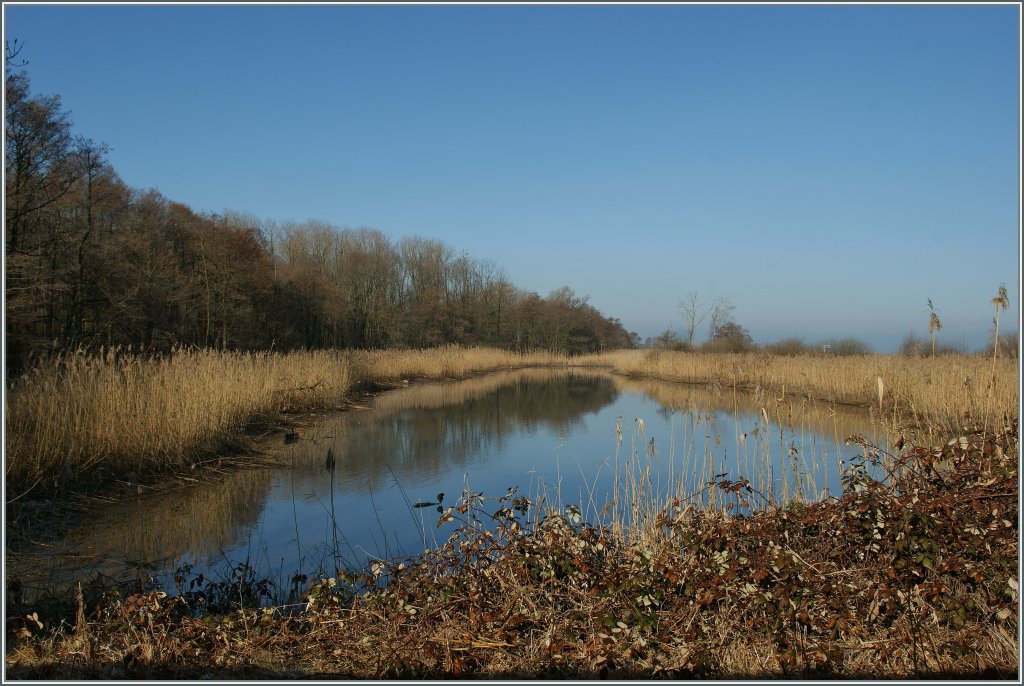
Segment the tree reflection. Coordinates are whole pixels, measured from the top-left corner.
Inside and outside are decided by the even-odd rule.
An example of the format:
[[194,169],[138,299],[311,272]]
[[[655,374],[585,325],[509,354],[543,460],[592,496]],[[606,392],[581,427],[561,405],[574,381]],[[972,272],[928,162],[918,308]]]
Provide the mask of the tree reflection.
[[533,369],[491,375],[464,381],[421,385],[375,398],[370,411],[341,414],[311,430],[305,440],[287,450],[297,472],[299,490],[319,492],[325,484],[311,467],[321,461],[328,447],[337,455],[337,468],[342,490],[378,489],[390,483],[392,471],[413,483],[455,468],[467,468],[477,460],[502,452],[509,434],[531,434],[544,430],[565,434],[579,428],[584,414],[596,412],[615,401],[619,393],[609,374],[597,372],[567,372],[563,370]]
[[[100,509],[44,552],[23,551],[7,571],[38,586],[80,580],[99,573],[122,577],[138,562],[168,572],[178,560],[220,559],[226,554],[247,555],[255,535],[274,564],[292,569],[282,556],[294,556],[296,566],[309,561],[308,545],[325,546],[335,530],[352,537],[349,553],[364,545],[356,537],[376,527],[375,535],[393,536],[396,529],[433,526],[431,507],[413,511],[412,501],[424,500],[418,489],[431,483],[427,499],[436,491],[433,482],[450,482],[453,474],[500,475],[502,469],[553,436],[583,436],[589,416],[612,406],[616,412],[642,407],[662,415],[673,436],[662,446],[664,428],[659,429],[666,481],[677,479],[685,488],[700,488],[729,456],[729,468],[753,479],[759,469],[770,486],[794,462],[786,455],[828,455],[831,461],[848,435],[882,433],[865,410],[770,393],[743,394],[701,386],[632,379],[597,370],[559,368],[508,371],[460,381],[416,384],[372,398],[365,409],[336,414],[317,424],[266,444],[289,466],[245,471],[224,476],[215,483],[196,483]],[[827,465],[809,464],[812,485],[782,482],[783,488],[813,495],[832,478]],[[607,455],[566,454],[566,458],[592,460],[579,469],[595,468]],[[643,462],[645,445],[624,444],[623,462],[632,449]],[[596,443],[578,443],[580,453],[593,453]],[[654,422],[647,433],[629,440],[654,440]],[[565,482],[566,493],[576,489],[576,483]]]

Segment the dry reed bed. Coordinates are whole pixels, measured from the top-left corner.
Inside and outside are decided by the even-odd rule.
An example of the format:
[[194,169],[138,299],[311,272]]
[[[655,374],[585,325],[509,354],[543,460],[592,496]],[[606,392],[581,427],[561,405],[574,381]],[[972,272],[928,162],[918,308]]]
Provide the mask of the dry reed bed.
[[[6,402],[6,472],[9,500],[39,485],[51,488],[90,474],[131,480],[149,472],[187,468],[195,462],[245,448],[244,435],[259,426],[272,427],[288,414],[342,406],[356,384],[410,378],[453,378],[496,369],[570,363],[566,357],[544,353],[522,355],[500,350],[447,346],[430,350],[268,353],[249,354],[186,349],[161,358],[147,359],[113,350],[98,356],[65,354],[8,383]],[[652,378],[815,398],[833,402],[878,406],[878,378],[883,380],[883,406],[892,425],[930,420],[948,429],[960,429],[965,414],[990,424],[1004,414],[1017,415],[1017,360],[1002,359],[995,367],[984,357],[945,357],[932,360],[891,356],[833,357],[713,354],[636,351],[620,351],[572,359],[574,365],[607,366],[624,375]]]
[[634,350],[611,353],[581,361],[599,361],[611,365],[614,371],[626,375],[755,391],[770,391],[781,397],[808,397],[831,402],[879,408],[879,378],[882,382],[882,405],[884,418],[893,424],[939,423],[944,430],[959,431],[966,425],[965,416],[993,427],[1005,416],[1017,417],[1019,376],[1017,360],[1001,358],[994,367],[991,358],[976,356],[944,356],[933,359],[888,355],[844,356],[781,356],[764,353],[721,354]]
[[[810,505],[740,516],[667,504],[655,536],[632,542],[601,526],[579,523],[571,513],[550,512],[533,528],[523,502],[510,496],[485,500],[470,493],[445,514],[466,523],[448,544],[422,557],[310,582],[299,605],[258,608],[231,606],[249,590],[242,585],[169,598],[152,591],[82,605],[73,626],[43,628],[27,607],[9,608],[11,636],[20,637],[5,656],[9,679],[281,678],[808,678],[1014,678],[1018,672],[1018,444],[1016,421],[996,434],[975,432],[942,447],[909,446],[894,458],[895,476],[882,482],[865,477],[852,480],[842,497]],[[743,483],[719,482],[713,487],[735,503],[750,496]],[[201,598],[216,615],[193,616]],[[497,528],[479,529],[480,521],[497,522]]]
[[543,354],[522,356],[502,351],[449,346],[425,351],[244,353],[184,349],[159,358],[144,358],[113,349],[101,355],[65,354],[39,366],[8,384],[5,404],[8,501],[38,486],[50,488],[89,477],[134,480],[152,472],[178,470],[246,447],[245,435],[256,429],[277,426],[287,414],[333,409],[344,404],[357,383],[417,377],[447,378],[507,367],[563,362],[564,358]]
[[[419,384],[411,386],[400,393],[382,395],[374,400],[374,412],[386,415],[413,408],[420,409],[427,409],[456,406],[476,401],[489,396],[510,383],[548,380],[566,372],[546,366],[526,369],[502,370],[464,380],[456,384]],[[592,371],[588,373],[607,376],[607,371]],[[581,374],[577,371],[569,374]]]
[[466,348],[451,345],[423,350],[399,350],[353,351],[346,354],[355,380],[362,382],[390,381],[412,378],[442,379],[457,378],[488,371],[538,365],[560,365],[568,362],[567,356],[543,352],[520,354],[510,351],[488,348]]
[[715,391],[704,385],[678,383],[667,383],[649,377],[616,375],[615,379],[617,387],[647,394],[659,402],[662,406],[681,412],[711,411],[760,415],[763,408],[772,419],[789,427],[800,427],[820,434],[826,438],[835,438],[843,441],[852,434],[863,432],[868,413],[860,406],[844,406],[794,395],[783,400],[771,392],[759,394],[744,392],[733,393],[730,389]]

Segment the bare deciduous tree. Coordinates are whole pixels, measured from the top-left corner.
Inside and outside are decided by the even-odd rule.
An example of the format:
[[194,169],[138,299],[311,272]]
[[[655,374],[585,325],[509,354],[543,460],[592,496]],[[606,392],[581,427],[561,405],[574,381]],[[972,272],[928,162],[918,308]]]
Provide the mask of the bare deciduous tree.
[[732,317],[735,307],[728,298],[721,297],[716,301],[711,313],[710,329],[709,333],[712,340],[715,339],[717,333],[720,328],[733,321]]
[[5,41],[5,67],[9,70],[23,67],[28,64],[28,60],[18,60],[17,58],[24,47],[24,42],[20,46],[17,38],[12,41]]
[[699,300],[698,292],[692,291],[683,299],[679,302],[680,313],[683,320],[686,333],[686,343],[691,346],[693,345],[693,340],[696,330],[711,313],[714,305],[702,305]]

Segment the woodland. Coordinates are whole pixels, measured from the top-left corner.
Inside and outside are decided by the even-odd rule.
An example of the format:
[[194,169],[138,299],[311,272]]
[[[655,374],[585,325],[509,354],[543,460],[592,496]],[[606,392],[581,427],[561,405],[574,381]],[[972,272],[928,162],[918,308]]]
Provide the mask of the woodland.
[[58,95],[33,95],[26,71],[13,71],[9,49],[5,117],[5,213],[7,373],[24,369],[31,358],[51,352],[121,347],[156,353],[189,346],[243,351],[342,348],[426,348],[445,344],[482,345],[517,351],[544,350],[562,354],[588,353],[633,346],[638,340],[617,319],[606,317],[566,285],[544,297],[514,285],[497,264],[472,257],[440,241],[413,235],[396,240],[377,229],[340,227],[321,220],[287,221],[262,220],[241,211],[199,212],[152,189],[131,188],[108,161],[108,147],[76,134]]

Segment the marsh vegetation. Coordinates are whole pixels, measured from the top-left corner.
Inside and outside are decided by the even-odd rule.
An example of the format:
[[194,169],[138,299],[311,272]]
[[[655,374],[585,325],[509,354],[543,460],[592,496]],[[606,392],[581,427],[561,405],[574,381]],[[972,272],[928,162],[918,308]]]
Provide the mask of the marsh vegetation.
[[[537,520],[530,516],[531,503],[513,494],[490,498],[467,490],[440,517],[460,523],[447,543],[415,559],[387,561],[362,570],[304,581],[300,603],[266,605],[267,586],[241,566],[228,580],[202,584],[174,597],[145,587],[78,602],[78,619],[64,631],[43,633],[39,615],[15,604],[8,629],[21,638],[6,657],[8,675],[17,678],[395,678],[461,676],[520,678],[638,677],[661,678],[794,676],[900,678],[982,677],[1011,679],[1017,672],[1017,437],[1015,424],[996,434],[974,433],[941,448],[917,447],[897,455],[883,481],[853,473],[841,498],[735,517],[726,509],[689,508],[670,501],[640,537],[622,537],[604,526],[583,521],[577,509],[550,510]],[[751,496],[745,481],[717,480],[706,486],[737,504]],[[864,459],[881,457],[869,448]]]
[[504,493],[511,486],[542,507],[572,502],[592,521],[608,520],[620,533],[637,526],[629,521],[648,517],[672,496],[704,508],[716,504],[703,485],[717,474],[748,475],[764,499],[751,504],[751,510],[841,492],[840,459],[860,450],[844,446],[845,437],[859,432],[884,441],[866,410],[798,399],[763,401],[748,394],[713,391],[701,386],[632,379],[597,368],[537,367],[491,373],[459,381],[403,384],[400,391],[365,398],[354,411],[323,415],[307,425],[253,441],[257,449],[270,457],[261,465],[205,477],[190,469],[182,488],[146,487],[100,509],[39,550],[22,546],[7,568],[19,574],[27,590],[98,572],[113,578],[133,577],[135,559],[170,588],[170,574],[181,564],[210,576],[240,558],[280,580],[294,573],[314,574],[427,549],[443,542],[451,527],[433,527],[429,506],[437,493],[456,494],[468,485],[483,493]]
[[[938,365],[899,357],[807,358],[627,351],[592,357],[522,356],[493,350],[447,347],[435,350],[272,355],[183,351],[156,360],[120,354],[70,356],[22,377],[8,390],[9,446],[36,446],[20,477],[25,496],[7,506],[9,514],[41,494],[72,499],[80,484],[130,481],[154,490],[146,517],[162,534],[133,533],[123,542],[142,556],[189,549],[196,541],[169,542],[163,524],[202,504],[202,520],[228,527],[210,540],[223,551],[235,522],[254,521],[272,488],[269,472],[227,466],[241,447],[257,460],[268,441],[307,452],[319,470],[325,444],[306,439],[346,434],[311,415],[353,405],[357,388],[403,387],[375,398],[375,409],[345,413],[385,424],[393,417],[466,404],[498,423],[522,413],[557,425],[587,406],[518,407],[489,400],[508,382],[510,367],[547,365],[584,380],[599,372],[608,391],[639,393],[656,400],[678,433],[649,449],[656,425],[604,418],[609,501],[594,497],[594,473],[570,496],[523,487],[449,488],[440,513],[425,508],[442,528],[424,555],[391,556],[365,566],[320,556],[316,573],[272,576],[240,559],[213,576],[179,563],[179,586],[154,587],[151,567],[132,582],[86,585],[80,606],[73,593],[45,607],[11,595],[9,673],[77,677],[335,675],[373,677],[440,675],[828,675],[1003,674],[1016,669],[1016,361],[975,358],[940,358]],[[754,435],[707,439],[708,426],[683,426],[682,417],[726,408],[747,417],[770,416],[802,431],[829,430],[828,454],[848,460],[839,485],[824,494],[817,488],[770,493],[757,474],[766,464]],[[158,488],[162,478],[194,479],[211,465],[233,476],[184,490]],[[378,463],[340,458],[331,471],[332,489],[345,484],[344,470],[381,470]],[[451,430],[425,419],[448,453],[471,449],[476,438],[450,445]],[[203,418],[206,433],[177,431],[159,416]],[[244,649],[225,654],[212,641],[211,630],[245,638]],[[464,384],[403,384],[406,380],[466,377],[493,370]],[[437,441],[408,444],[400,423],[391,443],[419,453]],[[720,473],[715,451],[747,456]],[[814,451],[801,450],[803,477],[814,472]],[[322,639],[337,646],[331,655],[313,652]],[[371,636],[373,651],[342,637]],[[111,529],[99,518],[93,536],[109,538]],[[122,430],[82,429],[107,426],[112,411]],[[133,440],[151,449],[148,455],[127,449]],[[280,431],[285,426],[300,439],[290,444]],[[879,430],[867,438],[862,421]],[[845,406],[862,413],[853,422]]]
[[[680,305],[687,337],[668,333],[640,351],[639,338],[566,285],[543,296],[513,285],[499,266],[425,237],[390,238],[378,229],[338,227],[318,220],[278,223],[237,212],[201,213],[152,191],[130,188],[106,159],[107,147],[76,135],[58,97],[33,95],[16,47],[6,46],[5,331],[6,677],[19,679],[552,677],[1011,677],[1019,673],[1018,360],[999,323],[1010,302],[1004,285],[996,293],[991,354],[973,356],[937,338],[944,325],[929,299],[928,341],[909,335],[902,355],[877,355],[853,337],[810,348],[796,337],[758,348],[726,298],[705,306],[694,292]],[[550,438],[572,459],[573,485],[559,469],[524,484],[525,465],[491,461],[520,426],[539,430],[532,459],[551,462]],[[281,550],[248,546],[267,506],[290,507],[284,538],[296,557],[285,567]],[[356,546],[339,526],[374,512],[380,539]],[[380,505],[400,518],[384,524],[377,505],[358,502],[360,488],[376,494],[391,485],[402,497]],[[325,534],[305,548],[299,522],[311,511]],[[559,393],[524,401],[509,385],[561,387]],[[574,431],[596,419],[602,443],[577,446]],[[619,394],[646,398],[645,411],[610,410]],[[697,346],[694,334],[705,318],[711,324],[707,343]],[[387,538],[405,526],[414,543]],[[341,553],[373,547],[373,559]],[[471,377],[468,384],[414,384]],[[453,488],[451,469],[471,474]],[[559,369],[556,383],[540,367]]]
[[37,490],[44,492],[90,481],[135,483],[154,473],[190,470],[203,462],[251,448],[251,435],[269,431],[302,414],[342,408],[360,385],[395,382],[412,378],[454,378],[491,370],[543,364],[610,366],[615,373],[751,392],[757,397],[798,398],[871,407],[893,432],[916,432],[922,440],[955,433],[971,425],[993,426],[1017,407],[1017,361],[1005,358],[988,361],[974,356],[943,357],[939,361],[875,355],[837,358],[776,356],[768,354],[701,354],[632,350],[572,358],[549,353],[518,354],[504,350],[450,346],[418,351],[318,351],[281,354],[182,349],[162,356],[140,356],[116,349],[95,355],[67,353],[52,358],[8,382],[5,404],[7,453],[5,467],[9,502]]

